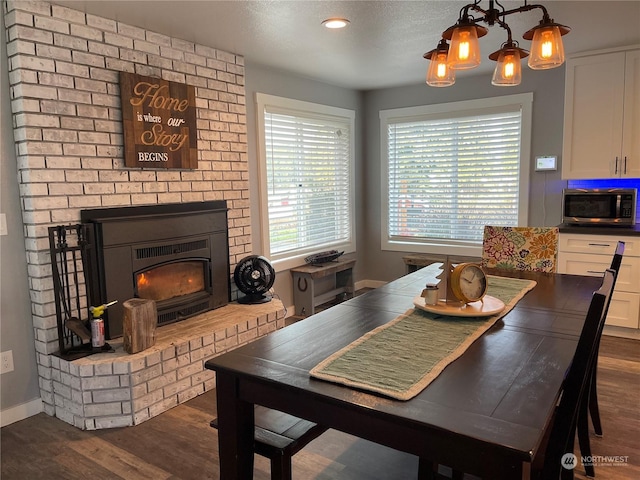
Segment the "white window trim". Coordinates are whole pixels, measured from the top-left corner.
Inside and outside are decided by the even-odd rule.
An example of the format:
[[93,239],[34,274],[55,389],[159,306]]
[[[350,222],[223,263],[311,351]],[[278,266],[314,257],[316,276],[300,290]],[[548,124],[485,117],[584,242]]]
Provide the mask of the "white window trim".
[[[326,243],[321,251],[335,249],[349,254],[356,251],[355,203],[355,111],[351,110],[260,93],[256,93],[256,105],[258,144],[258,171],[259,181],[261,238],[265,257],[269,257],[271,251],[270,242],[267,181],[266,172],[266,146],[264,113],[266,108],[283,109],[290,111],[298,111],[302,115],[327,116],[327,119],[338,117],[350,120],[350,170],[349,199],[351,222],[350,240],[346,242]],[[288,257],[269,259],[277,272],[293,268],[305,263],[304,258],[313,253],[318,253],[320,249],[316,247],[300,251]]]
[[412,241],[408,239],[399,240],[390,238],[389,233],[389,191],[388,187],[389,169],[389,156],[387,132],[388,124],[396,120],[411,121],[413,117],[422,117],[426,115],[446,114],[451,112],[472,110],[511,105],[520,107],[522,112],[521,125],[520,173],[519,182],[518,225],[523,226],[528,225],[530,165],[533,92],[527,93],[473,100],[439,104],[384,110],[380,110],[381,192],[381,210],[382,214],[381,245],[382,250],[392,251],[471,256],[481,256],[482,243],[462,242],[433,239],[427,242],[423,239]]

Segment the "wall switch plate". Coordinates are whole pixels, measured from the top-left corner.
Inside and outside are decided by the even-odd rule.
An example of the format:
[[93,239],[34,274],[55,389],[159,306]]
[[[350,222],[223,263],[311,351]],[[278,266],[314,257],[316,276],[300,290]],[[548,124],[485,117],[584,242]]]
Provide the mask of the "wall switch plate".
[[12,350],[1,353],[1,360],[0,365],[1,369],[0,374],[8,373],[14,370],[13,358],[12,354]]
[[8,234],[7,227],[6,218],[6,214],[2,213],[0,215],[0,236],[3,236]]

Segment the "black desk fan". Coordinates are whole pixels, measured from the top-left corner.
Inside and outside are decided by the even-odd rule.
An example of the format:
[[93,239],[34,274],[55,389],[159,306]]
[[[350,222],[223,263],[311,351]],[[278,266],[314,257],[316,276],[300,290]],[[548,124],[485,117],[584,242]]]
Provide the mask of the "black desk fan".
[[245,304],[254,304],[265,303],[271,301],[272,296],[269,292],[275,281],[275,271],[268,259],[262,256],[252,255],[244,258],[237,264],[234,273],[234,280],[237,287],[245,296],[238,299],[238,303]]

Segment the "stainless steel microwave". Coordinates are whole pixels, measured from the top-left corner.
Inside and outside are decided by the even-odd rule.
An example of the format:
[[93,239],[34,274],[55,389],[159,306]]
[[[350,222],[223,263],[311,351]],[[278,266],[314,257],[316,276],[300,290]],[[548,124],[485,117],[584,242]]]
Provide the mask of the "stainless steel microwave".
[[562,202],[563,208],[563,223],[567,224],[606,225],[634,225],[636,221],[637,189],[631,188],[615,188],[613,189],[564,189]]

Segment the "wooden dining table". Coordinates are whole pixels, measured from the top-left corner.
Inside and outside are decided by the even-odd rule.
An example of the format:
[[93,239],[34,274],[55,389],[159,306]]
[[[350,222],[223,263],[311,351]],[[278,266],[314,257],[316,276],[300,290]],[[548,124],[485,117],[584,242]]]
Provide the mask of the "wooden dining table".
[[592,294],[602,283],[597,277],[527,272],[488,270],[488,274],[536,280],[537,285],[420,393],[407,402],[311,377],[309,372],[318,363],[355,340],[413,308],[413,301],[427,283],[434,283],[437,269],[427,267],[323,311],[244,346],[206,361],[205,367],[216,372],[220,473],[222,480],[253,479],[254,404],[263,405],[444,465],[488,479],[527,479],[533,459],[541,453],[542,442],[560,393],[564,375],[572,360]]

